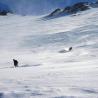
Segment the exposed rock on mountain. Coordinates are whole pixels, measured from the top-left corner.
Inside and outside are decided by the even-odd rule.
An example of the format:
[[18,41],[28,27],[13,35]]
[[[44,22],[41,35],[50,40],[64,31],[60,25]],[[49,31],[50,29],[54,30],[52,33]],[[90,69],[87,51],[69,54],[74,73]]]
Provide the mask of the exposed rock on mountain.
[[49,16],[54,16],[58,15],[61,11],[60,7],[59,9],[58,7],[56,10],[52,12]]
[[95,7],[94,8],[98,7],[98,1],[94,3],[91,3],[91,7]]
[[4,16],[8,14],[6,13],[12,13],[12,12],[8,6],[4,4],[0,3],[0,15]]
[[81,2],[77,3],[71,6],[68,6],[63,9],[58,8],[46,17],[56,17],[65,15],[69,15],[78,13],[78,12],[87,10],[91,8],[92,7],[98,7],[98,2],[93,3],[85,2]]
[[79,11],[84,11],[88,9],[89,9],[89,5],[87,3],[81,2],[79,3],[78,3],[72,6],[71,9],[72,14],[73,13]]
[[8,14],[6,13],[12,13],[10,11],[2,10],[4,11],[0,11],[0,15],[4,16]]

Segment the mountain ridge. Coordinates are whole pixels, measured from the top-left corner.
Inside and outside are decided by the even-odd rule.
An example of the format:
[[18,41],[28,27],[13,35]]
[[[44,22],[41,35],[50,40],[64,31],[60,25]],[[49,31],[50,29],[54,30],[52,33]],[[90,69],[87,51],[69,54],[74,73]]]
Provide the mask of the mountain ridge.
[[31,1],[25,0],[16,0],[18,1],[14,0],[0,0],[0,2],[10,7],[10,8],[13,12],[13,13],[17,14],[26,15],[31,15],[29,14],[34,15],[39,15],[46,14],[50,12],[55,9],[60,7],[61,8],[65,8],[63,7],[68,6],[76,3],[79,2],[86,1],[84,2],[88,1],[91,2],[95,2],[96,0],[91,1],[93,0],[29,0]]
[[44,18],[52,18],[53,16],[53,18],[66,15],[70,15],[75,14],[81,11],[85,11],[91,8],[98,8],[98,1],[96,2],[91,3],[89,2],[80,2],[76,3],[71,6],[68,6],[62,9],[60,8],[55,9],[54,11]]

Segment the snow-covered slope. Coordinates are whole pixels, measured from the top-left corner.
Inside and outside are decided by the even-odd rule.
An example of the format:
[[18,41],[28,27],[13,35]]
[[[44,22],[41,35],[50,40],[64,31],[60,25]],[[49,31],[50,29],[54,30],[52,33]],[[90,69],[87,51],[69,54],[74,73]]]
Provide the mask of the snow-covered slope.
[[[97,98],[98,96],[98,60],[98,9],[94,8],[84,12],[80,13],[75,16],[69,16],[48,20],[41,20],[42,15],[37,17],[29,16],[23,16],[13,15],[9,14],[9,15],[4,17],[0,15],[0,98]],[[59,51],[69,47],[72,46],[73,48],[74,49],[70,52],[66,53],[59,53]],[[13,64],[12,60],[13,58],[17,59],[19,62],[19,68],[13,68]]]

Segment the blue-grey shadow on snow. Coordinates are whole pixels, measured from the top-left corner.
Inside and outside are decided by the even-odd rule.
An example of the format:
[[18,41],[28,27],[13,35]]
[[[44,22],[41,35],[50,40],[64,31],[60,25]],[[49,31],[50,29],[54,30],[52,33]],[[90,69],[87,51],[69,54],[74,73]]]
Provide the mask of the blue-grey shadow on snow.
[[25,64],[27,65],[22,65],[18,67],[36,67],[41,66],[41,64],[37,64],[31,65]]
[[4,94],[0,92],[0,98],[4,98]]
[[57,97],[52,97],[55,98],[77,98],[73,96],[59,96]]
[[37,67],[41,66],[41,64],[37,64],[31,65],[25,64],[27,65],[22,65],[17,67],[11,66],[13,67],[4,67],[0,68],[1,69],[7,69],[14,68],[18,68],[31,67]]
[[92,89],[81,89],[79,90],[85,93],[94,94],[98,94],[98,91],[96,91]]

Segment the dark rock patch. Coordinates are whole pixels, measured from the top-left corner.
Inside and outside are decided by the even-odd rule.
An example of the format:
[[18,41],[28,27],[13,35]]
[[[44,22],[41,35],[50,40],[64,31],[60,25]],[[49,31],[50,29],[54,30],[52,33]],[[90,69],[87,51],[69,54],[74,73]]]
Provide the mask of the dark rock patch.
[[6,5],[1,3],[0,4],[0,16],[5,16],[9,13],[12,13],[11,9]]

